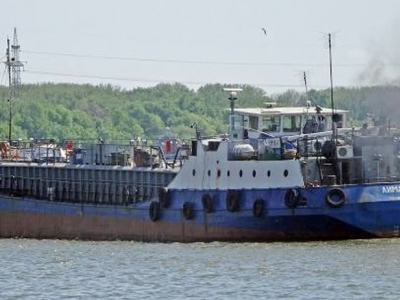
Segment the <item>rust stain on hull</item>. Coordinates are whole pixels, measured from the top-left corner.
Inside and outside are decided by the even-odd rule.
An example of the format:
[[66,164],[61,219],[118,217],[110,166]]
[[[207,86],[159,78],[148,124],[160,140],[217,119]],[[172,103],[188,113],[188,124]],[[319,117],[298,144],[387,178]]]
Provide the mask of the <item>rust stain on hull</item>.
[[[197,224],[183,219],[176,222],[140,220],[91,215],[38,214],[29,212],[4,212],[0,212],[0,236],[12,238],[18,237],[48,239],[70,239],[93,240],[129,240],[151,242],[181,242],[242,241],[258,241],[262,242],[279,241],[324,240],[346,238],[346,232],[342,230],[334,233],[316,235],[310,234],[291,234],[280,231],[274,231],[218,227],[202,224]],[[351,238],[392,237],[394,232],[381,232],[376,236],[371,234],[361,233]]]
[[183,220],[180,222],[170,222],[160,221],[156,222],[99,216],[59,215],[39,214],[20,212],[1,212],[0,217],[0,236],[3,237],[45,238],[95,240],[126,240],[149,241],[171,242],[175,241],[182,242],[199,241],[232,240],[246,240],[263,239],[267,237],[258,231],[235,229],[213,228],[192,224]]

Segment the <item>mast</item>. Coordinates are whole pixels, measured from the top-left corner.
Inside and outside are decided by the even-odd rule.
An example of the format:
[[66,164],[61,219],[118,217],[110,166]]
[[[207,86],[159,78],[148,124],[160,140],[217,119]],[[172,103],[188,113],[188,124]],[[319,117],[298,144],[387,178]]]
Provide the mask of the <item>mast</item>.
[[18,42],[17,31],[16,27],[14,30],[13,44],[11,45],[12,53],[13,54],[11,59],[12,61],[12,84],[14,88],[14,93],[17,93],[21,85],[21,77],[20,75],[21,69],[24,65],[23,64],[20,60],[19,58],[20,46]]
[[8,73],[9,85],[9,96],[7,102],[8,100],[9,106],[9,123],[8,140],[10,144],[11,142],[12,122],[12,99],[14,95],[12,87],[12,79],[11,81],[12,75],[11,68],[10,49],[10,41],[11,40],[7,39],[6,62],[7,69]]
[[[306,121],[308,120],[310,104],[308,96],[308,91],[307,82],[306,73],[304,70],[303,74],[303,78],[305,87],[306,105]],[[300,129],[300,134],[303,134],[303,125],[302,123],[304,118],[302,116],[301,120]]]
[[9,124],[8,137],[8,141],[11,142],[12,138],[12,104],[13,100],[17,97],[18,93],[18,89],[21,85],[21,81],[20,72],[24,65],[19,59],[20,45],[18,44],[17,31],[14,27],[14,34],[13,43],[14,44],[10,45],[10,40],[8,37],[7,39],[6,60],[5,64],[7,68],[9,85],[9,95],[8,99],[9,107]]
[[329,57],[329,61],[330,77],[330,95],[332,114],[332,129],[334,137],[335,135],[335,128],[333,120],[334,114],[334,108],[333,89],[333,79],[332,60],[332,48],[331,37],[331,33],[329,33],[328,36]]
[[303,75],[303,76],[305,87],[306,97],[306,101],[308,101],[308,91],[307,82],[306,73],[304,70]]
[[332,56],[332,52],[331,33],[328,34],[329,57],[330,81],[330,92],[331,104],[332,114],[331,118],[332,124],[332,130],[333,152],[333,165],[335,174],[337,181],[341,183],[342,180],[341,163],[338,162],[337,151],[337,131],[334,120],[335,118],[334,104],[333,91],[333,85]]
[[[235,103],[237,99],[237,93],[242,91],[242,89],[240,88],[232,88],[228,87],[223,89],[224,91],[229,92],[229,96],[228,98],[230,102],[229,126],[229,138],[230,140],[234,140],[238,138],[239,136],[238,127],[235,123],[235,112],[234,107],[235,109]],[[241,127],[244,125],[240,123]]]

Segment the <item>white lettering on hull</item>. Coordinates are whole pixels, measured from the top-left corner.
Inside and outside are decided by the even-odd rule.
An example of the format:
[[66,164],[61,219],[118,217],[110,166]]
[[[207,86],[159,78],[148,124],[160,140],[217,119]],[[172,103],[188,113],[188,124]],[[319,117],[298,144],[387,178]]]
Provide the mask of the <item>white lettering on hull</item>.
[[392,186],[382,186],[382,192],[383,194],[396,193],[400,193],[400,185],[394,185]]

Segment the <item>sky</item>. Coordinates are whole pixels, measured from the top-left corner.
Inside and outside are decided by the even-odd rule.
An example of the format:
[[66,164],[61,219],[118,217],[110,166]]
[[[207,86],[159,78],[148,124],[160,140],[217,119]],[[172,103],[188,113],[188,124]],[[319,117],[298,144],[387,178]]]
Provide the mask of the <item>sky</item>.
[[[8,0],[1,0],[0,31],[0,59],[4,62],[8,38],[13,42],[14,28],[17,28],[18,43],[21,47],[20,59],[24,64],[24,70],[21,74],[22,83],[61,82],[99,84],[109,84],[130,90],[139,87],[150,87],[158,84],[179,82],[194,90],[208,83],[237,84],[247,84],[264,89],[268,93],[279,93],[288,89],[305,90],[303,77],[306,73],[307,89],[322,89],[330,87],[328,34],[332,35],[332,63],[333,85],[349,87],[382,84],[397,84],[400,80],[400,2],[396,0],[245,0],[167,0]],[[4,63],[0,85],[8,85]]]

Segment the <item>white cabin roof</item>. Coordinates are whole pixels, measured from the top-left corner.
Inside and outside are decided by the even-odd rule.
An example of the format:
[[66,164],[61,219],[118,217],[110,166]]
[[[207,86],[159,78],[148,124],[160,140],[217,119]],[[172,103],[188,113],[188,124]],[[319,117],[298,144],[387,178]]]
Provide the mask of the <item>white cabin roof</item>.
[[[262,116],[265,115],[295,115],[314,114],[318,114],[315,107],[306,108],[308,107],[273,107],[271,108],[235,108],[235,113],[241,114]],[[331,114],[333,109],[329,108],[325,108],[322,107],[320,112],[324,115]],[[346,110],[338,109],[334,109],[334,113],[345,114],[349,112]]]

